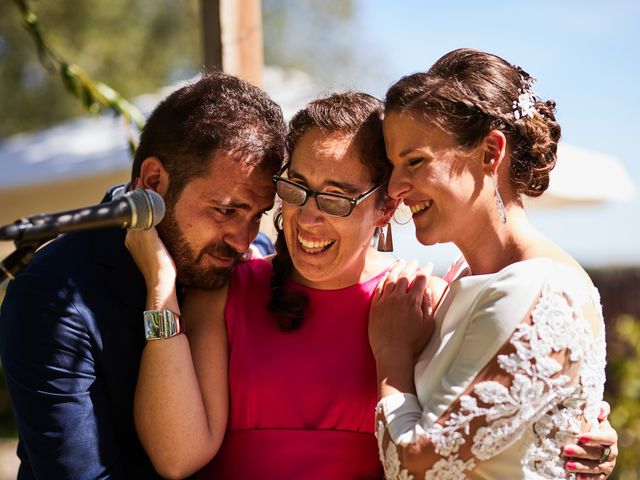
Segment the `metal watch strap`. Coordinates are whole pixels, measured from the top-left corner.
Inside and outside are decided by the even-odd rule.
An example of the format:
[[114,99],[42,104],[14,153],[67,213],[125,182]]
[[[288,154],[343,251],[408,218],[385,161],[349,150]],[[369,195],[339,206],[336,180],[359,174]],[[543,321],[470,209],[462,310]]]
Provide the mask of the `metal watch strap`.
[[146,340],[152,340],[164,338],[169,338],[177,335],[183,332],[182,322],[180,316],[170,310],[164,309],[166,310],[148,310],[143,312],[144,320],[145,334]]

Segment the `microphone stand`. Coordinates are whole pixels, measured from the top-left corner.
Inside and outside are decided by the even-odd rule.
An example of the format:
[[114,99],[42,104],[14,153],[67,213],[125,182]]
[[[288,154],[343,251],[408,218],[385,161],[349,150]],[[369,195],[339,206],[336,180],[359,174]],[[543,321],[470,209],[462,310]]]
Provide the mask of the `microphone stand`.
[[41,246],[55,237],[54,235],[53,237],[26,242],[15,241],[16,246],[16,250],[5,258],[0,264],[0,284],[7,278],[13,280],[16,274],[30,262],[34,256],[37,249]]

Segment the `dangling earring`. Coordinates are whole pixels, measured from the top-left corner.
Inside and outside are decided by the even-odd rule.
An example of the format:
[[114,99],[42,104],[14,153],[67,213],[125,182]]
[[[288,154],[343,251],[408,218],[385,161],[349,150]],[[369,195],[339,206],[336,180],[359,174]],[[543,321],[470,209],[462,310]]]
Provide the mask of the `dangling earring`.
[[377,250],[381,252],[393,252],[393,243],[391,225],[389,222],[387,225],[386,239],[382,227],[378,236],[378,241]]
[[384,250],[385,240],[385,236],[382,227],[377,227],[378,232],[377,239],[377,249],[378,251],[382,251]]
[[409,223],[412,219],[412,215],[410,209],[403,203],[405,202],[400,201],[395,210],[392,218],[395,223],[399,225],[405,225]]
[[506,224],[507,220],[505,207],[500,195],[496,180],[495,175],[492,171],[490,174],[493,185],[494,186],[496,203],[498,211],[498,214],[503,224]]
[[392,231],[391,223],[389,222],[387,225],[387,229],[385,247],[385,251],[388,252],[393,252],[394,248],[393,244]]

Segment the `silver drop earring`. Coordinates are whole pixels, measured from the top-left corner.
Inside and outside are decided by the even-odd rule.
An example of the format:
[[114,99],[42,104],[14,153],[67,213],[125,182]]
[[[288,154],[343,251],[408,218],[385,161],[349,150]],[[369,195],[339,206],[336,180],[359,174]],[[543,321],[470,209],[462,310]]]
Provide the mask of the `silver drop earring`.
[[495,176],[495,175],[492,171],[490,175],[494,187],[496,203],[498,211],[498,214],[503,224],[506,224],[507,220],[505,207],[500,195],[499,192]]

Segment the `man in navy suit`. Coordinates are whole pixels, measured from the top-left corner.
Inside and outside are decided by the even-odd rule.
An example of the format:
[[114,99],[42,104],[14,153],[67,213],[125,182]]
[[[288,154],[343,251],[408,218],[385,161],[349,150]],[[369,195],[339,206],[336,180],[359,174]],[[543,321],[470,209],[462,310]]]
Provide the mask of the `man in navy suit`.
[[[124,245],[125,229],[105,229],[64,235],[42,248],[32,262],[9,284],[0,314],[0,355],[18,425],[20,467],[18,479],[138,479],[159,478],[141,446],[134,428],[132,407],[139,362],[145,342],[142,313],[145,308],[146,292],[143,278]],[[219,72],[206,74],[198,81],[171,94],[152,113],[143,132],[133,165],[131,187],[154,189],[165,199],[166,217],[156,228],[176,263],[179,285],[213,289],[224,285],[235,262],[257,236],[261,215],[272,207],[274,196],[272,177],[283,163],[285,126],[280,108],[262,91],[234,77]]]

